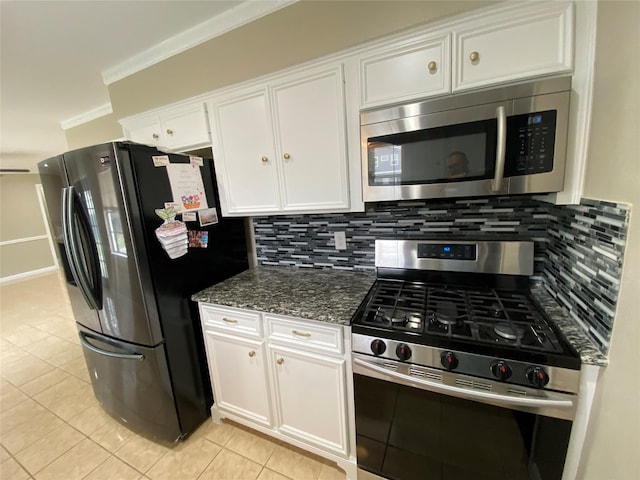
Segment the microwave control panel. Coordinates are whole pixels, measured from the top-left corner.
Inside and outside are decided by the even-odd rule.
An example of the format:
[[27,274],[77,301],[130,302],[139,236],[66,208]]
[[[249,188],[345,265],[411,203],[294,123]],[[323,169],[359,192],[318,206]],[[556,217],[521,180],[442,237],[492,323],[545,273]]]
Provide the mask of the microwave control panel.
[[555,110],[511,116],[507,119],[507,143],[505,169],[505,176],[517,176],[548,172],[553,171],[553,158],[555,143],[556,119],[557,115]]

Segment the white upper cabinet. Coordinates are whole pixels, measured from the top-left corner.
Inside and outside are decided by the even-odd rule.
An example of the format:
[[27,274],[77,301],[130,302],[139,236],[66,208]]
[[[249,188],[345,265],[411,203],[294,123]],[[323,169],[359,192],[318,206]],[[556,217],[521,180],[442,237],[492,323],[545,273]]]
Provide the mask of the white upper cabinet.
[[264,84],[251,90],[232,91],[208,101],[212,133],[214,157],[222,199],[221,204],[223,215],[232,216],[237,215],[346,211],[349,207],[349,195],[343,65],[316,70],[307,70]]
[[502,84],[537,77],[571,72],[573,68],[574,10],[573,2],[530,2],[506,3],[422,28],[378,42],[369,48],[364,48],[358,56],[360,83],[360,108],[364,109],[379,106],[406,102],[463,90]]
[[210,145],[210,138],[204,101],[160,109],[153,112],[126,118],[121,121],[126,139],[132,141],[165,149],[171,151],[182,151]]
[[360,73],[360,89],[361,93],[360,104],[363,109],[385,104],[405,101],[430,96],[449,93],[451,89],[450,34],[434,36],[421,36],[406,42],[401,42],[390,47],[384,47],[359,57]]
[[453,91],[460,90],[513,81],[531,77],[569,72],[573,69],[573,51],[574,21],[573,4],[564,2],[522,4],[522,11],[510,11],[500,16],[485,16],[456,30],[453,35],[454,62],[453,67]]
[[280,209],[279,177],[269,109],[268,92],[265,87],[213,105],[209,107],[213,134],[214,155],[221,195],[225,199],[222,203],[223,214],[236,214],[269,212]]

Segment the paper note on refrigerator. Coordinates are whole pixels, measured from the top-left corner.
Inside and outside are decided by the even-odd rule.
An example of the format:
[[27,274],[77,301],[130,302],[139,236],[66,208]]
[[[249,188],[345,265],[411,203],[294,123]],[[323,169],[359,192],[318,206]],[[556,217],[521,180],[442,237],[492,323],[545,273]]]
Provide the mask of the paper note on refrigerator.
[[191,164],[175,163],[171,163],[166,167],[168,174],[174,202],[178,213],[207,209],[208,205],[202,177],[199,166]]

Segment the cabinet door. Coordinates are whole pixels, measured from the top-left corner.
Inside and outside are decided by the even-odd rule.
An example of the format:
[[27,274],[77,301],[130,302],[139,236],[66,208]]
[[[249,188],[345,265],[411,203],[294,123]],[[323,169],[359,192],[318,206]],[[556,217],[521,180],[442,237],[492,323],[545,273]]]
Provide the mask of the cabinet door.
[[124,135],[127,140],[146,145],[157,147],[161,145],[161,128],[160,123],[157,117],[153,116],[154,117],[149,117],[133,120],[124,124]]
[[204,103],[180,107],[172,111],[163,112],[161,115],[162,133],[164,137],[163,145],[169,149],[176,151],[205,146],[210,144],[210,140]]
[[244,95],[237,96],[225,101],[210,103],[210,107],[214,158],[219,177],[218,181],[224,200],[222,206],[224,214],[244,214],[274,211],[280,209],[280,199],[278,189],[278,169],[274,151],[272,131],[267,100],[267,95],[264,89]]
[[468,30],[459,31],[454,34],[454,53],[455,57],[454,90],[458,90],[511,81],[529,77],[569,71],[573,68],[573,5],[546,3],[533,11],[521,16],[516,20],[493,23],[484,27],[471,26]]
[[344,84],[342,67],[323,72],[299,77],[295,80],[274,86],[273,91],[273,103],[277,149],[282,168],[281,179],[284,211],[306,211],[348,208],[348,187],[347,176]]
[[266,368],[264,342],[239,338],[208,330],[205,333],[206,347],[214,394],[214,400],[219,408],[268,427],[272,426]]
[[386,49],[376,54],[360,59],[361,95],[361,107],[366,108],[374,106],[416,99],[450,92],[451,87],[450,42],[449,35],[442,37],[422,40],[390,49]]
[[341,358],[332,358],[309,353],[285,347],[270,345],[270,361],[273,374],[276,405],[277,427],[280,432],[339,454],[347,455],[347,429],[345,383],[345,360]]

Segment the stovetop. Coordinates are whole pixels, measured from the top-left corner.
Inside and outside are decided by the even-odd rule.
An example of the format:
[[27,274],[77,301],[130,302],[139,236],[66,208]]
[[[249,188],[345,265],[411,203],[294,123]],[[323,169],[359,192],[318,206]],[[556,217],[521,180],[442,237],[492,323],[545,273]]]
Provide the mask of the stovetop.
[[374,285],[365,308],[353,323],[357,325],[370,326],[377,329],[416,334],[433,337],[508,348],[561,354],[564,350],[555,332],[525,291],[501,291],[489,288],[461,288],[440,284],[378,279]]

